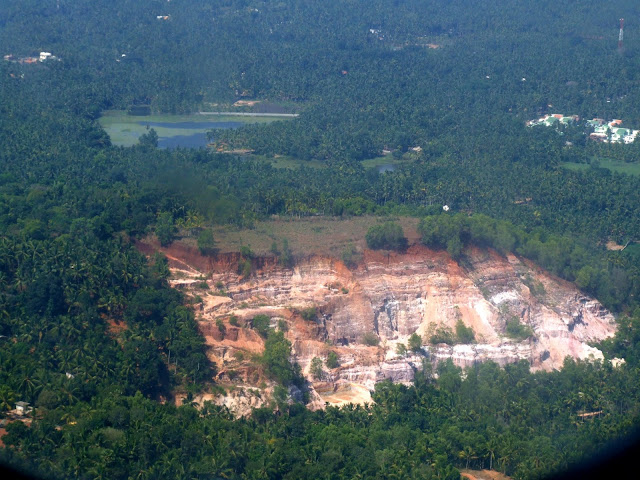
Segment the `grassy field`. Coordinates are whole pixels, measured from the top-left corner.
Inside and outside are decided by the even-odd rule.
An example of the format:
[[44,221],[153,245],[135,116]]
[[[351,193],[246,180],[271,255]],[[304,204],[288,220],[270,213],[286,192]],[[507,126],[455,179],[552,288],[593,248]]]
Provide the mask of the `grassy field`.
[[214,122],[257,123],[267,123],[279,119],[275,117],[229,116],[212,116],[195,114],[191,115],[162,115],[132,116],[123,111],[106,111],[99,120],[100,124],[106,131],[114,145],[121,146],[131,146],[137,143],[139,137],[147,132],[146,123],[172,123],[191,122],[203,125],[202,127],[186,128],[173,128],[162,126],[153,126],[159,137],[186,136],[204,132],[211,129],[207,124]]
[[[601,168],[605,168],[611,171],[624,174],[640,176],[640,163],[628,163],[607,159],[599,159],[599,165]],[[580,163],[562,162],[561,167],[576,171],[582,171],[592,169],[591,165],[584,163]]]
[[254,229],[236,229],[226,226],[214,227],[214,237],[220,252],[238,252],[243,245],[249,245],[254,252],[260,255],[269,254],[272,243],[276,241],[278,248],[282,248],[282,240],[286,238],[289,243],[289,247],[294,255],[304,255],[315,254],[340,257],[341,251],[351,243],[355,246],[358,251],[362,251],[366,246],[365,237],[368,229],[372,226],[385,221],[393,220],[401,225],[410,244],[418,241],[420,237],[417,232],[417,226],[419,219],[406,217],[392,218],[384,218],[368,216],[343,219],[336,217],[309,217],[300,219],[285,217],[277,218],[267,221],[257,222]]

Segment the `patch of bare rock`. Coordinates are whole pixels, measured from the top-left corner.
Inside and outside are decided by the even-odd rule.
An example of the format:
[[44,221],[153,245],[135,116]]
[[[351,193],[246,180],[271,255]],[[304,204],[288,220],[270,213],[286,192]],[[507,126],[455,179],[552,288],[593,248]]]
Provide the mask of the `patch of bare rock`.
[[[254,259],[252,274],[246,279],[237,273],[237,257],[230,256],[207,262],[197,261],[198,275],[205,275],[208,289],[196,289],[202,282],[191,282],[184,264],[174,263],[180,270],[172,282],[174,286],[202,299],[196,310],[199,325],[210,348],[210,358],[218,363],[222,377],[230,371],[249,386],[260,379],[246,358],[263,351],[263,340],[250,326],[255,315],[268,315],[274,328],[283,328],[292,345],[294,360],[299,363],[312,385],[313,404],[319,408],[326,404],[363,403],[371,400],[369,392],[377,382],[387,379],[409,384],[427,357],[433,365],[448,358],[463,368],[489,359],[501,365],[526,359],[534,370],[560,369],[566,356],[578,359],[602,359],[602,353],[591,345],[615,334],[616,320],[598,301],[583,294],[571,284],[548,274],[529,262],[512,255],[504,257],[490,250],[473,249],[461,265],[445,254],[415,244],[405,253],[386,253],[367,251],[357,268],[350,269],[337,259],[313,256],[298,260],[293,268],[283,268],[270,258]],[[398,343],[407,344],[410,336],[416,332],[427,342],[439,327],[454,330],[460,320],[474,331],[475,341],[469,344],[424,346],[422,354],[397,354]],[[325,363],[330,352],[338,354],[339,367],[330,369],[325,366],[323,375],[317,379],[310,374],[311,359],[319,356]],[[515,340],[506,334],[506,324],[515,319],[534,334],[525,340]],[[315,308],[316,317],[304,320],[302,311]],[[244,403],[261,403],[250,395]],[[217,324],[223,323],[225,332],[221,332]]]

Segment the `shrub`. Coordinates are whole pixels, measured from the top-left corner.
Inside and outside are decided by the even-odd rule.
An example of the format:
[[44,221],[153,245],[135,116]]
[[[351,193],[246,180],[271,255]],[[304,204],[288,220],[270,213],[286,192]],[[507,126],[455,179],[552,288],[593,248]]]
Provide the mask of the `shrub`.
[[465,326],[461,319],[458,319],[456,325],[456,338],[458,343],[463,343],[467,344],[469,343],[473,343],[475,339],[475,336],[472,328]]
[[252,320],[253,329],[261,336],[264,338],[267,338],[270,331],[270,317],[264,314],[260,314],[255,316]]
[[372,346],[377,346],[379,343],[379,338],[375,333],[371,332],[366,332],[368,333],[365,333],[362,340],[365,345]]
[[293,258],[288,244],[288,240],[286,238],[282,240],[282,250],[278,262],[281,266],[286,267],[291,267],[293,264]]
[[368,231],[365,238],[368,246],[371,249],[405,250],[407,246],[407,240],[404,234],[401,226],[394,222],[385,222],[384,224],[372,226]]
[[311,362],[310,371],[310,372],[314,379],[319,380],[324,376],[323,365],[322,359],[318,357],[314,357]]
[[[542,298],[546,295],[546,291],[544,285],[539,281],[533,278],[532,278],[530,274],[526,274],[522,280],[524,284],[528,287],[532,295],[537,298]],[[584,280],[584,269],[581,269],[578,273],[575,283],[577,284],[579,288],[583,288]],[[582,273],[582,278],[580,274],[580,273]]]
[[302,318],[307,321],[311,321],[316,320],[317,315],[317,311],[316,307],[309,307],[302,310],[301,313]]
[[233,326],[238,327],[239,325],[239,318],[235,315],[231,315],[231,316],[229,319],[229,324]]
[[251,260],[249,259],[245,259],[239,262],[238,273],[244,278],[248,278],[251,274],[252,267]]
[[211,254],[215,252],[215,242],[212,230],[210,229],[205,229],[198,235],[197,240],[197,245],[202,255],[207,255]]
[[356,267],[360,259],[360,255],[357,253],[356,248],[353,243],[349,243],[341,252],[341,258],[344,263],[347,267],[352,268]]
[[436,331],[430,338],[430,343],[435,344],[444,343],[450,345],[454,345],[454,338],[453,333],[451,329],[447,327],[439,327]]
[[331,351],[330,351],[327,358],[326,363],[327,368],[333,369],[338,367],[339,363],[338,362],[338,356],[335,352]]
[[447,251],[450,256],[455,260],[459,260],[462,255],[463,244],[459,237],[453,237],[447,241]]
[[408,346],[411,351],[416,352],[420,352],[422,348],[423,342],[423,340],[421,336],[416,333],[413,333],[409,338],[408,342]]
[[396,347],[396,353],[401,356],[405,356],[407,353],[407,348],[405,344],[401,343],[398,343]]
[[226,332],[226,328],[221,318],[216,320],[216,325],[221,334],[222,338],[223,339],[224,339]]
[[516,340],[524,340],[532,336],[533,336],[533,331],[529,326],[521,324],[518,318],[514,316],[506,322],[505,334],[509,337]]

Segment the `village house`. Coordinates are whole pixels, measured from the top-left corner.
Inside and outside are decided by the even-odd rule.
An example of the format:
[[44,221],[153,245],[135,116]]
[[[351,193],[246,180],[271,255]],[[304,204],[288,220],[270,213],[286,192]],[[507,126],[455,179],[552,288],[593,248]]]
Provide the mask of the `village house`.
[[606,123],[601,119],[595,119],[587,122],[587,125],[591,126],[595,129],[590,135],[590,139],[606,143],[619,143],[630,144],[634,142],[639,130],[635,130],[627,128],[620,127],[622,120],[616,119]]
[[20,401],[16,402],[15,413],[20,416],[23,416],[29,413],[32,409],[33,408],[29,407],[29,402]]
[[[608,122],[601,118],[594,118],[585,122],[586,126],[593,128],[593,132],[589,134],[589,138],[595,141],[610,143],[620,143],[629,144],[634,142],[639,131],[621,127],[623,122],[619,119],[614,119]],[[570,125],[576,123],[580,120],[578,115],[565,116],[562,114],[550,114],[535,120],[527,121],[527,126],[531,127],[539,125],[548,126]]]

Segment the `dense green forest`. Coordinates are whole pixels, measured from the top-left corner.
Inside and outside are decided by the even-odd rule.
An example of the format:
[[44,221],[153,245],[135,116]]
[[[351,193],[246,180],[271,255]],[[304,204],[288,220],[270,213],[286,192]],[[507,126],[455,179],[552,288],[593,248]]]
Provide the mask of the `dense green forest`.
[[[638,163],[640,146],[589,143],[579,127],[561,132],[524,126],[526,120],[551,112],[624,119],[625,125],[640,127],[640,28],[637,1],[616,0],[594,8],[592,2],[495,0],[297,1],[195,0],[149,1],[27,0],[0,4],[0,43],[3,55],[30,56],[47,50],[61,59],[35,63],[0,62],[0,412],[11,409],[18,400],[28,401],[38,409],[30,428],[16,421],[7,426],[0,461],[48,478],[459,478],[458,468],[492,467],[520,479],[542,477],[582,461],[635,428],[639,422],[640,250],[632,242],[624,251],[606,251],[606,241],[640,241],[640,179],[598,168],[598,157]],[[619,315],[620,333],[602,345],[607,361],[592,364],[567,360],[563,371],[532,374],[526,363],[500,368],[491,362],[464,371],[444,363],[433,373],[427,360],[413,387],[378,384],[374,406],[309,412],[300,404],[257,410],[251,418],[234,420],[228,412],[213,405],[172,407],[172,393],[212,390],[215,365],[209,362],[188,301],[167,285],[168,261],[160,255],[147,260],[134,246],[135,239],[153,232],[170,242],[178,234],[197,236],[204,225],[223,224],[246,228],[271,215],[420,215],[423,242],[463,260],[468,244],[523,255],[596,297]],[[156,112],[192,112],[241,99],[262,99],[301,114],[294,120],[214,133],[217,141],[254,150],[252,157],[203,150],[157,150],[151,135],[132,148],[114,147],[96,121],[103,109],[147,105]],[[384,149],[395,151],[396,170],[383,173],[363,167],[362,161],[380,155]],[[275,169],[268,159],[285,154],[299,162],[296,169]],[[293,367],[272,378],[304,387]],[[618,18],[626,18],[625,50],[617,50]],[[279,362],[288,351],[285,340],[272,336]],[[585,171],[564,170],[562,162],[590,163]],[[625,358],[626,364],[613,369],[610,358]],[[586,419],[581,413],[602,412]]]

